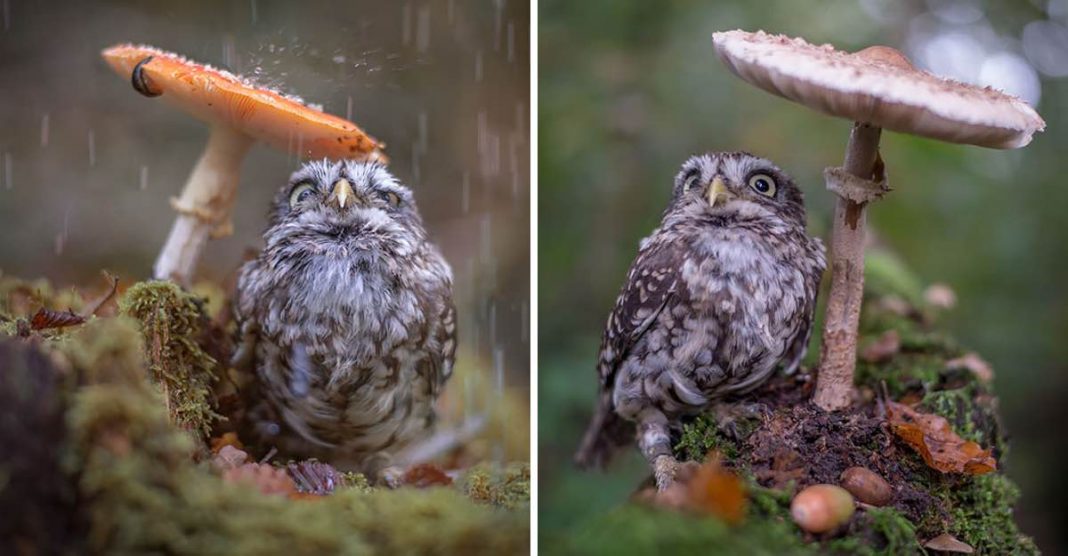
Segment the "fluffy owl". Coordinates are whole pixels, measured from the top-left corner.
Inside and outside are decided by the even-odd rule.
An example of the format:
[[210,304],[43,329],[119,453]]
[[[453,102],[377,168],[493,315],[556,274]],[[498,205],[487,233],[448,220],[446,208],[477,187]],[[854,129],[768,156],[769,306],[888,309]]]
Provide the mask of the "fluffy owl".
[[252,383],[244,389],[251,401],[244,432],[263,446],[272,446],[290,458],[316,458],[365,473],[389,485],[400,473],[392,461],[396,454],[429,434],[434,421],[434,403],[451,373],[456,345],[455,315],[450,268],[436,247],[429,242],[411,192],[378,163],[310,162],[295,173],[273,202],[263,252],[240,268],[235,309],[240,335],[235,364],[251,369]]
[[594,415],[575,460],[582,467],[602,467],[615,450],[635,438],[661,489],[672,483],[677,464],[672,455],[672,436],[682,419],[705,411],[728,395],[743,394],[761,385],[781,363],[789,373],[797,368],[807,348],[820,279],[826,265],[824,245],[807,234],[802,192],[785,173],[769,161],[743,152],[725,152],[693,157],[684,163],[675,180],[672,198],[658,228],[642,242],[604,331],[599,360],[600,396]]

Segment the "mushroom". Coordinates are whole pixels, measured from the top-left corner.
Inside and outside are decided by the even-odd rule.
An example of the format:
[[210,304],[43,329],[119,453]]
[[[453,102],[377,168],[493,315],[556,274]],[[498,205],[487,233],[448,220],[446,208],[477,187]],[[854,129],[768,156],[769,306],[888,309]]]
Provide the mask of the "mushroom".
[[178,55],[147,46],[124,44],[105,49],[101,55],[119,75],[129,78],[135,90],[148,98],[158,96],[209,124],[211,129],[206,147],[188,179],[180,197],[170,200],[178,216],[154,267],[154,277],[188,284],[208,238],[224,237],[233,232],[230,218],[238,184],[241,164],[249,148],[256,140],[303,157],[348,158],[386,161],[380,150],[383,146],[351,122],[325,113],[294,98],[252,83],[228,72],[192,62]]
[[816,46],[796,38],[739,30],[714,33],[713,41],[718,56],[734,74],[750,84],[832,116],[854,121],[842,168],[827,168],[824,173],[827,187],[838,196],[833,222],[831,287],[825,317],[814,402],[828,412],[846,407],[852,402],[858,323],[863,291],[864,261],[865,208],[889,191],[878,148],[882,128],[945,141],[1003,149],[1023,147],[1030,142],[1033,134],[1046,126],[1041,117],[1026,103],[1002,92],[941,78],[914,68],[905,56],[891,47],[874,46],[852,54],[839,51],[828,45]]

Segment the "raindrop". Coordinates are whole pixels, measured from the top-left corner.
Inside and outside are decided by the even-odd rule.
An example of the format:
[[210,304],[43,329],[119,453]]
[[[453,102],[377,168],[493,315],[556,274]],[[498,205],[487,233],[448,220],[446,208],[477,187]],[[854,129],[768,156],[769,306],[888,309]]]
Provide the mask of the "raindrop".
[[481,258],[483,262],[488,262],[491,258],[492,245],[491,222],[489,213],[482,216],[480,223],[481,251],[480,252]]
[[514,63],[515,59],[515,27],[513,22],[509,21],[507,28],[507,63]]
[[9,190],[13,188],[13,164],[11,152],[5,152],[3,156],[5,183],[5,188]]
[[425,153],[428,147],[428,116],[425,110],[418,115],[418,144],[421,151]]
[[96,156],[95,147],[95,135],[93,130],[88,130],[88,149],[89,163],[90,167],[95,167]]
[[235,58],[235,48],[233,36],[226,35],[222,40],[222,60],[225,68],[236,71]]
[[454,12],[455,4],[454,0],[448,0],[447,7],[447,21],[450,25],[454,23]]
[[298,342],[293,345],[291,351],[291,368],[289,388],[293,395],[300,397],[304,397],[308,395],[313,376],[315,376],[315,370],[313,361],[304,344]]
[[71,210],[69,206],[64,213],[62,232],[57,233],[55,240],[55,253],[57,256],[61,256],[64,250],[66,241],[69,235],[69,219]]
[[1029,60],[1041,71],[1045,74],[1054,77],[1061,77],[1068,76],[1068,27],[1052,21],[1033,21],[1024,27],[1022,35],[1022,47]]
[[411,4],[406,2],[402,10],[402,44],[406,46],[411,43],[411,27],[412,9]]
[[496,51],[500,50],[502,38],[503,0],[494,0],[495,8],[495,33],[494,46]]
[[41,126],[41,147],[47,147],[49,143],[50,119],[50,114],[46,112],[42,117]]
[[4,22],[3,26],[5,31],[10,30],[10,9],[9,0],[3,0],[3,18]]
[[418,52],[423,52],[428,51],[430,39],[430,7],[428,6],[419,9],[417,25],[416,44]]
[[482,51],[480,50],[476,52],[475,59],[475,68],[474,73],[476,82],[481,82],[483,78],[483,58]]
[[140,168],[140,190],[143,191],[147,189],[148,181],[148,166],[143,164]]
[[463,172],[462,181],[461,210],[463,214],[468,214],[470,210],[470,177],[467,171]]
[[496,347],[494,350],[494,355],[493,359],[494,363],[494,369],[496,381],[495,387],[498,392],[503,392],[505,383],[504,362],[504,349],[500,347]]
[[332,61],[336,64],[344,64],[346,61],[346,57],[343,55],[338,54],[340,55],[337,55],[333,56]]
[[258,20],[257,0],[250,0],[251,20],[252,24],[256,24]]
[[351,121],[352,118],[353,106],[352,96],[350,94],[347,98],[346,109],[346,119]]

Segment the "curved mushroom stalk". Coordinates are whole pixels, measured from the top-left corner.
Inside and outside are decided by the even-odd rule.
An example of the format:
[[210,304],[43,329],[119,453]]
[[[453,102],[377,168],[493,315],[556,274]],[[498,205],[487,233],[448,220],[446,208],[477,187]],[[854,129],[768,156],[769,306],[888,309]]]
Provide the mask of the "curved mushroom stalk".
[[154,278],[172,280],[180,284],[188,284],[209,237],[216,238],[232,234],[231,214],[240,177],[240,169],[246,153],[253,143],[253,139],[230,128],[217,126],[212,128],[208,143],[192,172],[179,198],[172,198],[171,202],[178,215],[154,266]]
[[188,285],[208,238],[228,236],[232,229],[230,219],[243,159],[253,142],[260,141],[279,150],[292,152],[295,138],[298,156],[312,158],[346,158],[386,162],[381,145],[352,122],[330,115],[270,89],[258,86],[230,73],[192,62],[178,55],[150,47],[125,44],[106,48],[101,55],[119,75],[129,79],[135,90],[146,97],[158,97],[211,125],[210,140],[187,182],[180,198],[171,200],[179,215],[153,269],[155,277]]

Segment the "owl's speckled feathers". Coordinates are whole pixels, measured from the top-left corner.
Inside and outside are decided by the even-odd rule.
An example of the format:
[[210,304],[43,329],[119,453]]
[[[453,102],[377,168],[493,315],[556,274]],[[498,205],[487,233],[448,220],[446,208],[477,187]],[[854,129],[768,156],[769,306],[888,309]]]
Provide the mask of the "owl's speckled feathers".
[[802,193],[787,175],[769,161],[740,151],[697,156],[686,161],[676,179],[672,198],[659,227],[643,241],[605,328],[599,360],[600,402],[575,461],[584,466],[603,466],[616,448],[632,440],[637,423],[639,448],[656,470],[658,483],[663,488],[673,472],[670,432],[682,418],[702,412],[727,395],[746,393],[763,383],[780,364],[790,372],[799,365],[808,344],[819,282],[826,265],[823,243],[807,235]]
[[246,432],[262,444],[276,447],[284,457],[313,458],[376,474],[389,465],[392,454],[428,434],[434,419],[433,404],[451,373],[456,343],[451,270],[439,252],[428,240],[411,192],[378,163],[324,162],[306,163],[276,195],[262,253],[241,268],[235,312],[241,335],[237,359],[245,359],[254,372],[252,392],[257,401],[249,412]]

